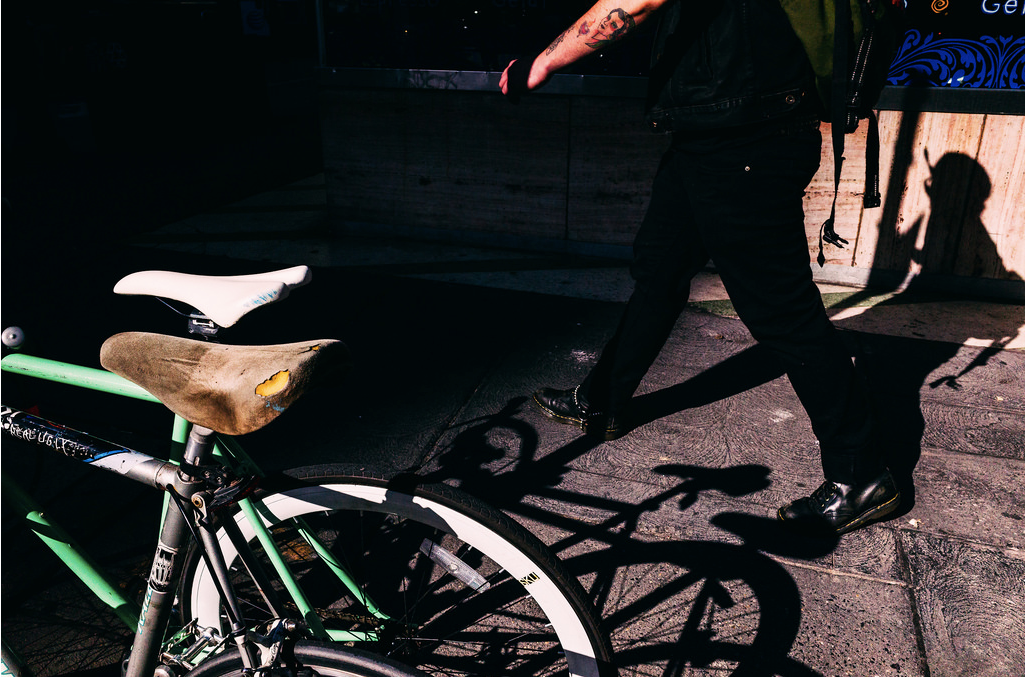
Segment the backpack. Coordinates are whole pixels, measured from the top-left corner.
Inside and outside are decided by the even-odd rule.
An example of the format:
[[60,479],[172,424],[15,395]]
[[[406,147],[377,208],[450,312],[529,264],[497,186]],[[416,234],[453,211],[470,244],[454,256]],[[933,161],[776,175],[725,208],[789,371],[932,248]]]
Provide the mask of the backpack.
[[820,267],[824,264],[823,240],[841,248],[848,242],[834,232],[835,210],[843,160],[844,134],[855,132],[861,119],[867,119],[869,124],[866,165],[866,187],[863,201],[866,208],[878,207],[881,203],[879,184],[879,145],[878,124],[873,110],[884,85],[897,48],[900,26],[901,0],[779,0],[804,48],[814,73],[822,120],[831,123],[834,164],[834,195],[830,218],[821,226],[818,259]]

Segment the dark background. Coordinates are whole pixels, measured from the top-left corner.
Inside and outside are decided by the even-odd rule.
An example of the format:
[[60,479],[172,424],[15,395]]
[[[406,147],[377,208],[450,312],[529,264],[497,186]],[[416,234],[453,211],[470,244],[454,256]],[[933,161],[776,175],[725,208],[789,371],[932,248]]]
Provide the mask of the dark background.
[[3,220],[5,282],[9,263],[21,263],[25,248],[40,249],[40,235],[46,233],[45,256],[66,244],[73,249],[102,239],[137,233],[321,170],[320,138],[313,78],[317,55],[316,25],[312,0],[278,1],[265,3],[270,35],[245,34],[240,3],[221,0],[189,2],[74,0],[17,3],[5,8],[4,41],[8,54],[3,93],[4,212]]
[[[322,170],[316,79],[320,48],[315,0],[43,0],[9,5],[4,33],[8,57],[3,90],[3,157],[7,169],[3,186],[5,280],[24,263],[24,250],[37,247],[42,234],[50,257],[63,247],[77,254],[82,245],[138,233]],[[590,6],[592,0],[486,0],[479,3],[451,0],[323,0],[324,49],[327,66],[500,71],[511,58],[541,50]],[[979,35],[1004,35],[1007,81],[1021,86],[1025,49],[1013,46],[1025,40],[1023,10],[985,14],[981,0],[911,0],[907,15],[922,35],[949,41],[943,49],[921,49],[907,58],[921,65],[909,78],[936,85],[929,69],[967,45],[979,45]],[[579,65],[574,73],[639,77],[647,72],[652,21],[633,39]],[[964,69],[955,60],[943,77],[949,80]]]
[[[593,0],[487,0],[483,2],[468,2],[456,0],[325,0],[324,20],[328,66],[502,71],[511,59],[540,52],[594,4]],[[576,65],[568,71],[577,74],[633,76],[646,75],[650,56],[650,41],[645,38],[655,28],[655,22],[648,22],[630,39],[610,50]]]

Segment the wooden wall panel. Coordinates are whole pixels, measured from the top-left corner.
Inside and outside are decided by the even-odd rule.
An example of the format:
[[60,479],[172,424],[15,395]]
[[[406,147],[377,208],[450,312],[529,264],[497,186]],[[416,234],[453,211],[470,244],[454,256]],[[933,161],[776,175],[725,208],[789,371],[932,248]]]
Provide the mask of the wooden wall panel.
[[[926,113],[891,116],[886,126],[881,128],[881,163],[883,167],[884,209],[865,211],[862,222],[862,238],[857,249],[857,262],[864,267],[903,272],[920,267],[935,273],[951,273],[956,255],[956,242],[962,229],[966,193],[973,177],[970,161],[977,154],[984,116],[977,115]],[[944,171],[938,186],[933,186],[931,167],[942,158]]]
[[343,220],[403,226],[472,230],[545,237],[562,236],[565,228],[568,101],[549,97],[535,97],[514,107],[498,95],[484,96],[478,93],[428,90],[329,90],[322,93],[324,160],[330,213]]
[[[1025,117],[992,115],[987,117],[978,159],[979,164],[991,180],[992,188],[981,215],[981,221],[995,248],[995,254],[990,261],[984,261],[978,275],[1000,279],[1025,279]],[[967,272],[959,274],[977,274]]]
[[[880,156],[879,163],[882,204],[878,208],[863,210],[860,198],[851,208],[858,210],[859,227],[851,265],[869,271],[878,259],[881,266],[887,261],[903,262],[892,264],[894,268],[906,269],[915,243],[898,235],[903,227],[903,208],[908,186],[906,171],[908,160],[914,153],[914,145],[917,134],[917,116],[907,116],[899,111],[881,111],[878,116],[880,140]],[[865,136],[856,152],[865,154]]]
[[[632,241],[649,199],[651,181],[668,139],[645,129],[638,99],[554,96],[527,97],[516,107],[497,94],[474,91],[409,89],[327,90],[322,91],[325,171],[332,214],[342,220],[393,226],[505,234],[545,240],[627,246]],[[852,243],[844,250],[827,245],[824,252],[832,270],[852,269],[838,279],[896,284],[908,271],[997,280],[1020,280],[1025,270],[1025,125],[1023,117],[886,111],[879,113],[882,208],[862,209],[867,123],[846,139],[844,170],[837,199],[837,232]],[[819,228],[828,217],[833,196],[832,151],[828,125],[823,125],[822,162],[805,195],[806,229],[811,258],[817,257]]]
[[644,123],[641,103],[604,98],[581,98],[573,100],[571,116],[569,168],[569,199],[567,215],[567,232],[570,240],[625,245],[631,244],[648,204],[653,179],[662,155],[669,144],[669,136],[653,133]]
[[[860,200],[864,187],[865,127],[847,138],[846,158],[838,203],[837,230],[845,238],[857,237],[851,252],[826,246],[827,262],[868,270],[907,271],[999,279],[1017,279],[1013,271],[1025,267],[1025,222],[1020,205],[1025,188],[1025,150],[1021,141],[1025,128],[1022,117],[943,113],[906,113],[886,110],[880,113],[880,156],[882,207],[865,211]],[[806,228],[813,257],[817,252],[819,228],[828,215],[832,188],[832,159],[828,125],[823,125],[823,163],[806,196]]]

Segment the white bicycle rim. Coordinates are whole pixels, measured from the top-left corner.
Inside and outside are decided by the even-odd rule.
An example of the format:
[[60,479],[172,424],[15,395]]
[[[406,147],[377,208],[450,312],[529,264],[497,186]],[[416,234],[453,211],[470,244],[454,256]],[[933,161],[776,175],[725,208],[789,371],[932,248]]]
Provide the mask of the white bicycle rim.
[[[570,677],[599,677],[598,662],[588,634],[569,601],[541,567],[495,531],[457,511],[428,498],[397,492],[386,487],[351,483],[332,483],[299,488],[267,496],[262,500],[266,510],[264,521],[268,526],[308,514],[336,510],[368,511],[399,515],[447,531],[484,553],[517,580],[530,582],[526,589],[548,618],[566,656]],[[191,608],[201,627],[220,627],[220,601],[213,579],[204,563],[200,563],[193,580],[191,592]],[[217,536],[229,567],[237,556],[237,552],[223,530]],[[256,537],[253,527],[241,512],[235,518],[247,541]]]

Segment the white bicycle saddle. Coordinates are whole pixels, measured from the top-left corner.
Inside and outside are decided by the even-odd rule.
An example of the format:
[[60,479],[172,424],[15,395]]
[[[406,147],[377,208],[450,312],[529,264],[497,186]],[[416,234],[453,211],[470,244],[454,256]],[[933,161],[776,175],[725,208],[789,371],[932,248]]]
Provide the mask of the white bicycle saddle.
[[307,284],[312,278],[310,269],[305,265],[261,274],[230,276],[197,275],[165,271],[143,271],[131,274],[121,279],[113,289],[114,293],[125,295],[146,295],[160,297],[185,303],[198,310],[220,327],[230,327],[247,313],[258,307],[279,301],[287,297],[290,290]]

